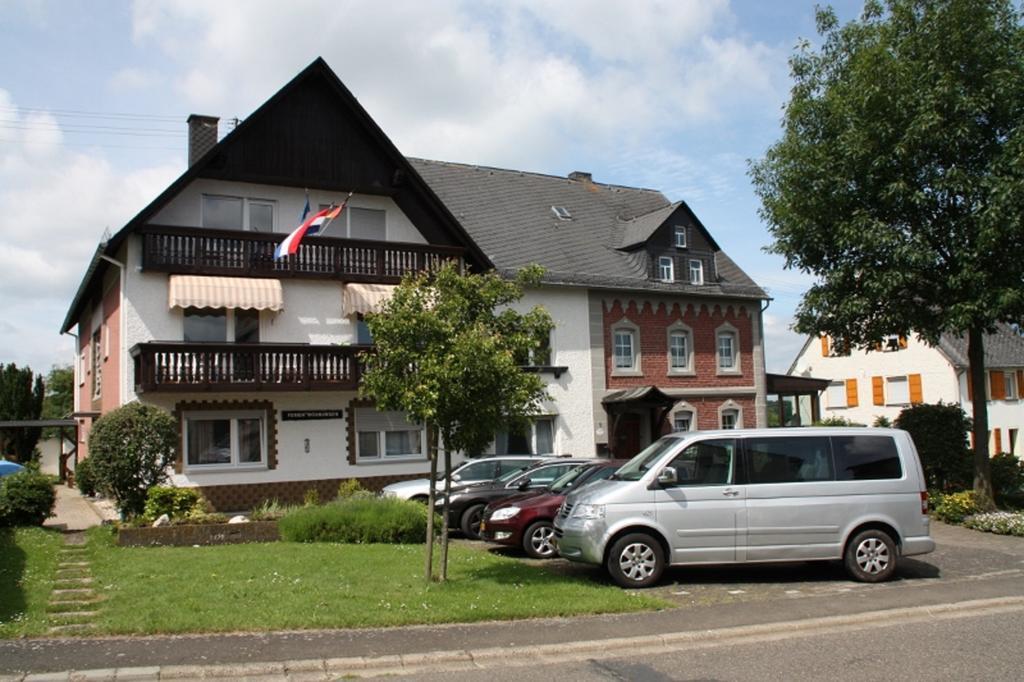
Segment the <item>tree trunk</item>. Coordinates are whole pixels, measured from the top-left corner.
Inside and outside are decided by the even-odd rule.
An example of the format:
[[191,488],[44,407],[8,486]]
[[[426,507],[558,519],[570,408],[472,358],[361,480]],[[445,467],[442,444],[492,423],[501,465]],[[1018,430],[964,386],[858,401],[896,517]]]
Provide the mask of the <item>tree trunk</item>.
[[425,580],[429,585],[433,580],[433,559],[434,537],[434,522],[436,494],[437,464],[437,449],[435,440],[431,437],[428,442],[428,453],[430,461],[426,538],[425,565]]
[[[449,540],[448,517],[447,511],[450,504],[451,478],[452,473],[451,468],[451,455],[447,444],[444,451],[445,468],[444,507],[445,511],[444,520],[442,525],[441,546],[441,564],[440,568],[441,574],[440,578],[441,582],[445,582],[447,578]],[[448,440],[446,437],[446,444]]]
[[984,511],[991,511],[995,509],[988,444],[987,394],[984,355],[984,329],[973,325],[968,332],[968,350],[969,374],[972,387],[972,410],[974,445],[974,490],[978,506]]

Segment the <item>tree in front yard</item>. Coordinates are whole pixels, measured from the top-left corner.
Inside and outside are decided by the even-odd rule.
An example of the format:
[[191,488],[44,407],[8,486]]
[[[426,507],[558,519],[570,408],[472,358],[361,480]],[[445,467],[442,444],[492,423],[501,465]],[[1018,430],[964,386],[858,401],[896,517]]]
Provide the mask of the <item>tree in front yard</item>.
[[943,333],[966,334],[973,387],[974,488],[982,508],[993,508],[985,394],[984,335],[998,324],[1024,320],[1024,167],[1024,29],[1009,0],[891,0],[868,2],[861,18],[841,27],[831,9],[818,9],[817,22],[823,43],[816,49],[806,42],[790,60],[794,85],[784,114],[784,134],[750,170],[773,241],[770,250],[785,257],[787,267],[797,268],[818,278],[797,309],[795,329],[804,333],[824,333],[866,349],[887,335],[915,333],[934,345]]
[[[546,392],[538,375],[521,371],[522,359],[540,350],[552,327],[550,316],[539,306],[523,314],[509,307],[521,298],[525,287],[538,282],[542,273],[539,267],[526,268],[511,282],[492,273],[480,275],[463,275],[452,263],[436,271],[406,278],[380,313],[368,315],[367,322],[377,349],[366,355],[361,394],[374,400],[378,409],[405,411],[412,421],[426,424],[444,446],[444,488],[446,501],[451,487],[451,452],[476,453],[484,451],[497,432],[518,430],[537,411]],[[433,526],[438,451],[432,437],[429,449],[431,466],[425,575],[428,581],[433,579]],[[447,578],[447,523],[442,524],[440,580]]]
[[109,412],[96,421],[89,435],[89,458],[98,489],[116,500],[122,519],[132,518],[143,513],[149,489],[166,480],[168,467],[173,460],[178,442],[177,424],[171,415],[160,408],[135,402]]
[[[36,420],[40,418],[44,397],[44,386],[42,377],[35,375],[29,367],[20,368],[12,363],[0,368],[0,420],[9,421]],[[0,431],[0,455],[12,455],[16,460],[24,463],[32,460],[36,446],[41,435],[41,429],[18,427],[10,430]]]

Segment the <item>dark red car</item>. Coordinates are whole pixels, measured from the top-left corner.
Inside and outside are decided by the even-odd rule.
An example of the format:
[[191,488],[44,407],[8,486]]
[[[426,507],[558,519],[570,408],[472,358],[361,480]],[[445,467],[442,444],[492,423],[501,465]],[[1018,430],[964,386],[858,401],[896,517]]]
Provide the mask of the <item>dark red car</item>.
[[554,543],[553,520],[567,493],[591,482],[608,478],[629,460],[603,460],[584,464],[568,472],[544,489],[525,493],[489,504],[484,510],[480,531],[481,538],[496,543],[511,546],[521,546],[528,555],[534,558],[548,558],[557,555]]

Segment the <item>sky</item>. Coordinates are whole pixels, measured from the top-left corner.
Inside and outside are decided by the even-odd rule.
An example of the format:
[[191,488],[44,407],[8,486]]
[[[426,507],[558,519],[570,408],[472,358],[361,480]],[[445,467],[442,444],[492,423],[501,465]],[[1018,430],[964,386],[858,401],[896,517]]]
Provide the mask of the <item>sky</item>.
[[[746,169],[780,137],[780,121],[791,83],[787,62],[801,40],[815,41],[814,0],[684,0],[652,1],[432,0],[380,2],[376,0],[135,0],[0,0],[0,311],[0,362],[28,365],[39,373],[73,360],[73,339],[58,332],[89,259],[106,232],[115,232],[186,169],[186,118],[192,113],[220,116],[222,136],[318,56],[322,56],[404,155],[562,175],[578,170],[592,173],[594,181],[658,189],[672,200],[686,200],[723,249],[774,298],[764,314],[767,370],[784,373],[804,341],[790,330],[795,308],[811,280],[764,251],[771,241]],[[857,18],[862,2],[843,0],[831,3],[842,21]]]

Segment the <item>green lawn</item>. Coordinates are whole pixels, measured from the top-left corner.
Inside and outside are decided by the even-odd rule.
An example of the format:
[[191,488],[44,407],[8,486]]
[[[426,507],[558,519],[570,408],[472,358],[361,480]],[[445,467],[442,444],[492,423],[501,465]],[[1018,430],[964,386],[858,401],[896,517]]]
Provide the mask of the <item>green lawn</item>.
[[53,585],[58,551],[64,542],[60,533],[40,528],[0,528],[0,639],[41,634],[47,630],[46,605]]
[[567,577],[480,549],[451,547],[449,583],[426,586],[422,579],[423,546],[272,543],[210,547],[118,548],[107,529],[95,529],[89,539],[94,586],[105,598],[96,622],[100,633],[155,633],[365,627],[478,621],[632,611],[661,608],[667,603],[606,584]]

